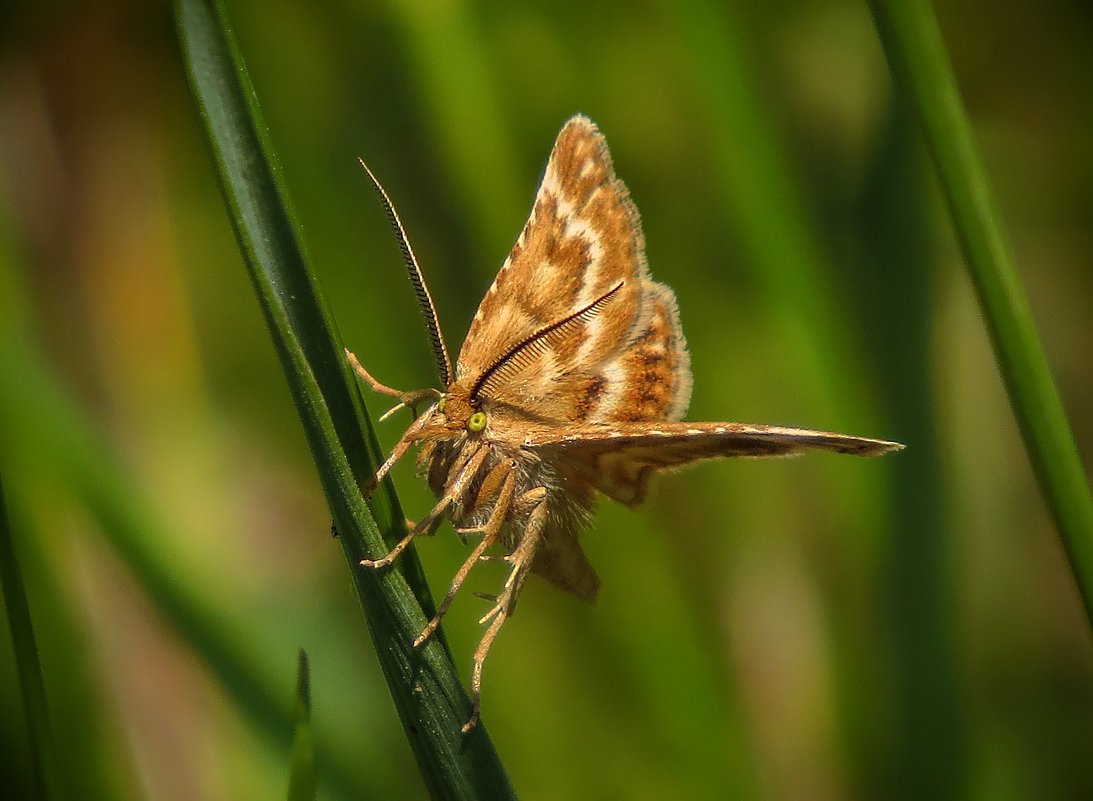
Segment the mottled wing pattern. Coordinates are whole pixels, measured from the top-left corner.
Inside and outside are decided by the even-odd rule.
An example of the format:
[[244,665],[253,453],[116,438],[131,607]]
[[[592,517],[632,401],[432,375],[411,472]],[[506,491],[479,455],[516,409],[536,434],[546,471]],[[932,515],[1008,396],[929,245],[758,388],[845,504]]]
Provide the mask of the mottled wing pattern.
[[615,175],[605,139],[590,119],[577,115],[559,132],[527,223],[475,315],[458,359],[457,374],[460,378],[479,376],[510,348],[540,330],[591,304],[622,281],[622,288],[600,312],[563,339],[539,351],[486,398],[522,409],[534,417],[563,423],[681,419],[690,397],[689,363],[672,291],[648,277],[639,215],[624,184]]
[[644,499],[651,475],[659,470],[681,467],[697,461],[725,457],[757,457],[788,456],[811,448],[861,456],[877,456],[904,447],[898,443],[806,429],[736,423],[622,424],[614,426],[588,425],[567,431],[548,428],[537,428],[528,432],[524,445],[538,451],[545,457],[566,464],[579,465],[585,478],[600,491],[617,501],[629,505],[640,503]]
[[607,386],[599,402],[582,420],[592,423],[678,421],[685,416],[690,399],[692,384],[689,355],[679,322],[675,296],[671,289],[660,283],[645,281],[642,305],[648,316],[625,351],[608,365],[602,374]]

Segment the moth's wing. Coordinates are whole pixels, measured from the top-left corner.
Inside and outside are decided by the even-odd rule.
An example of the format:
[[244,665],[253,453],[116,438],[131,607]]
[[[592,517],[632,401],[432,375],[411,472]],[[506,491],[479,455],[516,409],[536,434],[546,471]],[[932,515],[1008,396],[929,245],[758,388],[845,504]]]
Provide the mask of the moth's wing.
[[[538,351],[488,399],[511,404],[548,419],[602,421],[620,419],[618,409],[640,416],[625,419],[680,419],[691,395],[689,365],[672,290],[649,279],[639,214],[624,183],[616,177],[605,139],[591,120],[579,115],[570,119],[559,133],[543,175],[529,219],[475,315],[458,358],[457,377],[474,380],[518,342],[588,306],[622,283],[602,312],[573,328],[571,334]],[[649,388],[654,376],[663,378],[654,390]]]
[[586,480],[612,499],[628,505],[640,503],[645,497],[651,475],[660,470],[678,468],[702,460],[726,457],[763,457],[792,455],[806,450],[817,449],[861,456],[877,456],[904,447],[898,443],[806,429],[735,423],[685,423],[658,424],[585,425],[577,429],[561,430],[547,427],[533,429],[525,439],[524,446],[540,452],[546,458],[576,468]]
[[589,602],[594,602],[599,594],[600,581],[594,569],[589,562],[580,544],[577,527],[561,524],[548,526],[532,562],[531,572],[549,581],[559,588]]
[[692,384],[689,355],[679,321],[675,296],[670,287],[648,280],[643,287],[643,316],[634,336],[623,351],[603,365],[596,386],[598,393],[591,402],[586,401],[587,413],[576,418],[584,422],[593,423],[679,421],[685,416],[690,399]]

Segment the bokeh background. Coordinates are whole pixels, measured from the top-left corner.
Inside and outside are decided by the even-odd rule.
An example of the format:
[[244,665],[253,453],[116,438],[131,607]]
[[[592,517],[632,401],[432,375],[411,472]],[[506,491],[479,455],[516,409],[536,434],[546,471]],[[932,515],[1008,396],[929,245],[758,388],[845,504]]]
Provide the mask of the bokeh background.
[[[1093,797],[1093,650],[1078,595],[1023,451],[929,163],[891,83],[866,4],[857,2],[473,3],[445,0],[305,4],[232,0],[227,4],[319,281],[345,341],[383,382],[406,389],[433,384],[432,359],[397,248],[355,158],[365,156],[394,196],[427,274],[453,350],[524,220],[556,129],[577,110],[599,122],[644,218],[652,273],[677,291],[696,378],[690,417],[796,424],[901,440],[908,450],[875,462],[832,456],[709,464],[662,479],[641,511],[603,505],[585,545],[605,584],[594,609],[532,580],[486,669],[485,719],[519,794],[538,799],[1084,799]],[[150,581],[137,553],[152,552],[191,601],[264,669],[270,691],[291,700],[297,647],[313,660],[314,717],[356,782],[355,798],[418,799],[425,793],[372,652],[298,421],[236,247],[185,82],[169,8],[164,3],[10,3],[0,15],[0,297],[5,419],[0,468],[34,615],[57,739],[72,797],[161,800],[282,797],[288,752],[226,689],[203,646],[173,622],[171,595]],[[1081,1],[978,3],[951,0],[937,10],[1057,381],[1087,463],[1093,450],[1093,240],[1093,16]],[[27,792],[27,744],[6,628],[0,648],[0,786]],[[466,592],[444,624],[461,668],[468,669],[484,604]],[[443,590],[465,551],[448,529],[418,547],[435,594]],[[117,514],[95,501],[104,485],[125,488],[114,501],[139,521],[145,550],[119,547]],[[430,498],[407,464],[395,474],[408,515],[421,515]],[[94,471],[70,466],[68,442],[102,456]],[[379,427],[388,448],[407,421],[405,416]],[[499,574],[484,568],[470,589],[489,592]],[[352,797],[328,785],[322,798]]]

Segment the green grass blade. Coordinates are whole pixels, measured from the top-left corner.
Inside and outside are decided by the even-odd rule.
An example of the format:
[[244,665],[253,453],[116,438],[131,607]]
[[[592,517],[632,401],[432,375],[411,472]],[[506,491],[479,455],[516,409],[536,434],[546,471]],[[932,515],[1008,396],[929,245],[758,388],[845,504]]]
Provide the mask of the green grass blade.
[[871,0],[872,9],[891,69],[914,107],[953,219],[1024,444],[1063,541],[1088,615],[1093,623],[1093,501],[1083,466],[1036,330],[1032,314],[1017,275],[1011,249],[986,176],[933,11],[927,0]]
[[[0,456],[22,455],[27,473],[44,476],[69,490],[85,506],[119,556],[145,590],[149,599],[204,661],[257,730],[287,748],[293,717],[268,669],[254,659],[222,609],[202,604],[202,593],[184,583],[163,543],[173,538],[155,536],[167,526],[152,510],[152,506],[133,489],[139,482],[126,476],[109,450],[36,359],[28,345],[0,341],[0,360],[21,377],[19,382],[0,382]],[[361,794],[346,747],[339,749],[319,743],[328,757],[325,771],[335,788],[347,799]]]
[[505,211],[524,211],[531,202],[531,189],[520,176],[517,153],[508,131],[513,128],[493,75],[493,40],[483,32],[472,4],[442,3],[423,13],[420,5],[412,0],[396,0],[389,4],[392,19],[396,21],[407,49],[406,63],[419,85],[421,107],[428,110],[421,122],[431,128],[430,142],[434,142],[455,193],[476,224],[470,231],[476,238],[476,249],[487,257],[491,266],[514,241],[513,222]]
[[809,406],[821,417],[859,421],[866,429],[872,428],[860,349],[836,291],[832,268],[824,261],[824,247],[810,218],[796,172],[787,157],[771,112],[766,106],[758,77],[760,68],[746,39],[747,26],[735,2],[709,4],[687,0],[664,4],[685,44],[694,82],[713,133],[711,144],[718,183],[729,219],[739,232],[755,284],[762,289],[764,306],[772,316],[789,354],[800,354],[794,368],[803,371],[797,386],[809,396]]
[[34,789],[35,796],[44,799],[61,799],[56,759],[44,681],[26,593],[9,523],[2,482],[0,482],[0,584],[11,633],[13,650],[26,720],[32,765],[30,773],[37,785]]
[[311,702],[309,661],[306,652],[301,649],[298,658],[298,673],[296,693],[296,726],[291,755],[291,769],[288,796],[288,801],[313,801],[316,797],[317,785],[315,747],[311,722]]
[[464,737],[459,730],[471,707],[444,642],[436,638],[417,650],[411,644],[433,608],[422,582],[416,582],[417,597],[404,573],[410,567],[416,580],[421,570],[411,553],[400,558],[401,570],[375,572],[359,568],[361,558],[385,552],[380,526],[391,537],[401,525],[392,494],[373,504],[374,520],[358,488],[374,472],[375,441],[358,393],[297,238],[294,220],[252,88],[219,4],[205,0],[178,0],[176,10],[179,32],[193,93],[208,136],[235,231],[304,428],[376,649],[401,719],[429,790],[435,798],[505,797],[513,792],[483,725]]
[[[32,510],[41,487],[45,496],[55,499],[69,489],[52,469],[68,460],[73,440],[66,436],[75,421],[70,415],[48,420],[46,431],[55,438],[57,449],[46,453],[38,447],[43,399],[35,393],[44,360],[32,337],[31,310],[35,308],[21,279],[19,264],[23,261],[13,241],[4,209],[0,207],[0,364],[12,380],[0,380],[0,471],[5,471],[5,522],[13,542],[24,594],[34,609],[33,622],[42,674],[49,676],[48,723],[43,712],[36,715],[52,733],[46,767],[47,781],[55,780],[55,788],[46,786],[47,797],[137,799],[137,782],[111,706],[101,691],[100,668],[87,647],[86,617],[71,603],[72,575],[64,570],[55,552],[59,539],[41,528]],[[86,463],[88,483],[101,484],[100,462]],[[23,779],[38,778],[37,767],[26,757],[26,770],[18,771]],[[23,760],[23,755],[10,748],[4,753],[8,760]],[[30,792],[25,783],[12,792]],[[17,780],[2,782],[7,791]],[[13,687],[13,691],[29,697],[29,693]],[[11,656],[19,655],[18,645]]]
[[[870,764],[869,774],[877,781],[862,797],[880,794],[890,799],[959,798],[970,773],[967,711],[961,700],[959,629],[952,610],[955,552],[959,539],[946,512],[946,477],[933,386],[922,378],[931,372],[934,319],[922,311],[937,307],[937,288],[929,266],[934,258],[923,159],[909,105],[896,98],[879,129],[859,203],[862,252],[856,264],[855,286],[869,287],[870,301],[858,304],[859,313],[875,320],[868,343],[882,408],[901,440],[913,444],[894,462],[884,562],[877,589],[889,629],[891,682],[886,687],[885,721],[892,733],[879,753],[874,729],[864,725],[855,730],[863,764]],[[845,644],[847,650],[876,650],[877,642],[858,638]],[[856,672],[846,674],[848,699],[860,677]],[[868,663],[869,656],[859,653],[855,666]]]

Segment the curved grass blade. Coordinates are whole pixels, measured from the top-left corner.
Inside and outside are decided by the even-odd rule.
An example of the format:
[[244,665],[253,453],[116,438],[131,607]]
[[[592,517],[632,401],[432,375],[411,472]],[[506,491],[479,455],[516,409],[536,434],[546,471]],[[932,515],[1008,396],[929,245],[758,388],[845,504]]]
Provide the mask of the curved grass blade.
[[938,24],[928,0],[871,0],[871,7],[890,67],[914,108],[938,175],[979,301],[1006,389],[1034,470],[1065,547],[1087,614],[1093,624],[1093,500],[1085,472],[1014,264],[1012,250],[995,203],[943,43]]
[[0,481],[0,586],[11,633],[13,650],[27,726],[28,741],[32,764],[29,774],[36,785],[33,789],[34,794],[45,801],[61,798],[59,776],[42,670],[26,593],[9,523],[2,481]]
[[[250,82],[219,3],[209,0],[178,0],[175,6],[179,33],[192,91],[208,137],[235,232],[300,416],[378,655],[405,730],[429,790],[435,798],[511,797],[512,789],[486,731],[479,726],[464,738],[459,731],[471,708],[443,639],[414,650],[411,644],[433,611],[416,559],[406,553],[398,570],[373,572],[359,569],[361,558],[387,551],[379,529],[395,540],[401,517],[391,487],[369,511],[358,488],[374,471],[378,449],[356,387],[296,236],[296,226]],[[413,568],[416,593],[406,581],[406,570]]]
[[288,801],[312,801],[316,798],[317,786],[315,748],[311,722],[311,701],[309,661],[306,652],[301,648],[298,657],[298,671],[296,693],[296,725],[291,756],[291,769],[288,796]]

